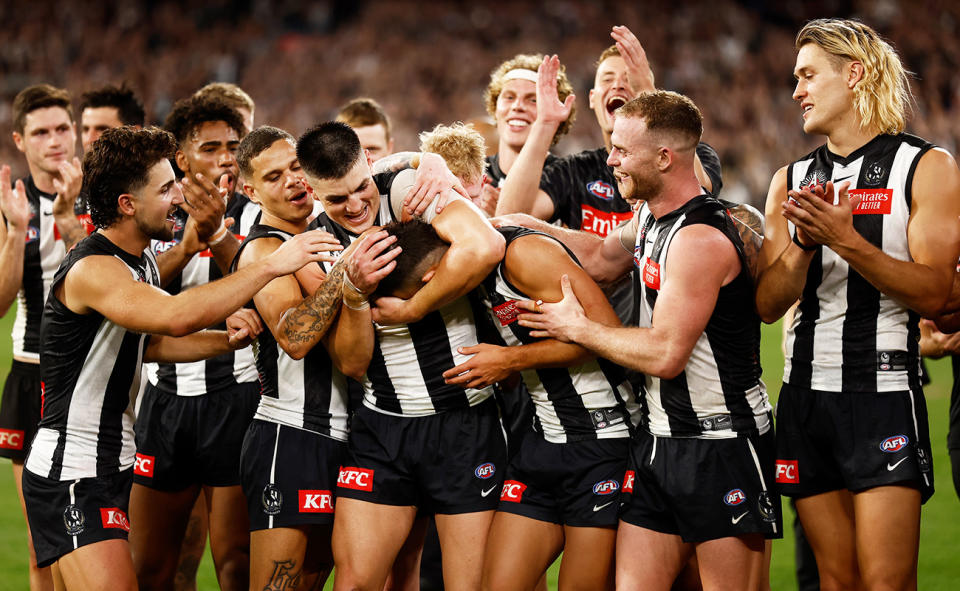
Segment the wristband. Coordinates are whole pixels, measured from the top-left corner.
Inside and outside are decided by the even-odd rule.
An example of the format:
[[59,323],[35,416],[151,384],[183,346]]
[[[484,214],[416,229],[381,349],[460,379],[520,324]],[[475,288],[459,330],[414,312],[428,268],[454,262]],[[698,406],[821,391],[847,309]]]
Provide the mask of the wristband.
[[812,246],[808,246],[801,243],[798,237],[796,230],[795,230],[792,237],[792,241],[804,251],[809,252],[815,251],[820,247],[819,243]]
[[353,290],[357,294],[366,298],[366,294],[353,284],[349,277],[349,273],[343,272],[343,284],[347,286]]
[[219,230],[216,232],[207,241],[208,246],[214,246],[222,242],[226,237],[228,233],[226,226],[222,224]]
[[345,296],[342,301],[344,306],[352,310],[359,311],[369,309],[370,305],[368,300],[364,299],[360,305],[356,306],[350,305]]

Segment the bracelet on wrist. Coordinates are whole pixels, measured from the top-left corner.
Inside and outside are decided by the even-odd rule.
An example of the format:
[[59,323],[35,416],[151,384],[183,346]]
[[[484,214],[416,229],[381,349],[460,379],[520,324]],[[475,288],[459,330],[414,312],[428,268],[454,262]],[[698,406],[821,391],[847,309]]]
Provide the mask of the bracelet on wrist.
[[343,274],[343,285],[350,288],[357,294],[361,296],[366,300],[366,294],[353,284],[349,277],[349,273],[345,272]]
[[226,238],[228,231],[225,225],[222,224],[219,230],[212,235],[207,241],[208,246],[214,246],[222,242]]
[[369,302],[365,297],[360,304],[356,305],[351,305],[346,296],[344,296],[342,301],[344,306],[352,310],[358,311],[368,309],[370,308]]
[[795,230],[792,237],[792,241],[803,250],[809,252],[816,251],[820,246],[819,244],[815,244],[811,246],[806,245],[801,242],[798,237],[796,230]]

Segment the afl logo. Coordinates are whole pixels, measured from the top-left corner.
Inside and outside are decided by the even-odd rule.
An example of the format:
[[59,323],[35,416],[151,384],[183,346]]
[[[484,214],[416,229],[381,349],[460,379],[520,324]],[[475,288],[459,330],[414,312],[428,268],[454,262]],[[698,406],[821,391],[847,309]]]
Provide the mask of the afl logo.
[[746,499],[745,495],[742,490],[738,488],[730,491],[725,495],[724,499],[724,503],[729,506],[735,506],[743,503]]
[[890,453],[898,452],[908,445],[909,441],[908,437],[905,435],[896,435],[884,439],[880,444],[880,448],[883,452]]
[[495,464],[487,462],[478,466],[475,470],[475,477],[482,479],[489,479],[494,475],[495,471]]
[[868,185],[875,186],[880,184],[886,172],[883,166],[878,161],[870,166],[864,176],[864,182]]
[[596,180],[587,184],[586,187],[589,192],[595,196],[606,201],[611,201],[614,197],[615,193],[613,187],[607,183],[601,180]]
[[828,179],[826,173],[820,170],[816,170],[807,174],[800,183],[800,189],[812,189],[816,187],[824,187]]
[[76,504],[70,504],[65,509],[63,515],[63,519],[66,531],[70,535],[77,535],[85,530],[85,518],[83,512]]
[[35,241],[39,238],[39,231],[36,227],[28,226],[25,238],[27,243]]
[[596,483],[593,487],[593,493],[597,495],[609,495],[618,491],[620,487],[619,481],[612,480],[606,480]]

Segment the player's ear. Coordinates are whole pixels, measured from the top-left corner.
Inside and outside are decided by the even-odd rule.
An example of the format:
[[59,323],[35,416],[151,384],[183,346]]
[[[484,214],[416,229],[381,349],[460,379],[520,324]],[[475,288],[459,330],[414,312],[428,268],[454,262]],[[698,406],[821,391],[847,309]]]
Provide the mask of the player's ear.
[[432,266],[423,276],[421,281],[425,284],[431,280],[434,276],[436,272],[436,266]]
[[125,193],[118,196],[118,211],[125,216],[133,216],[136,209],[133,194]]
[[175,161],[177,166],[182,172],[186,174],[189,169],[188,163],[185,155],[182,150],[178,149],[175,156]]
[[864,78],[865,72],[863,64],[858,61],[854,61],[849,64],[848,79],[848,87],[852,89],[858,83]]
[[242,190],[245,195],[252,201],[257,204],[261,204],[252,185],[245,181],[242,186]]

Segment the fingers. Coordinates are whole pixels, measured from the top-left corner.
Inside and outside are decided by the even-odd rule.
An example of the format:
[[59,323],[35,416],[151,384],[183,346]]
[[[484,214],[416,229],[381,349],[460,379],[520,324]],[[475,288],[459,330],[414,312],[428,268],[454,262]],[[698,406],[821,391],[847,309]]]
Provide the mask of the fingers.
[[577,299],[568,275],[564,273],[561,277],[561,288],[563,295],[564,299],[570,298],[573,299]]
[[534,300],[521,300],[516,303],[517,308],[533,313],[540,313],[541,310],[539,309],[542,305],[542,300],[532,301]]

